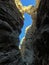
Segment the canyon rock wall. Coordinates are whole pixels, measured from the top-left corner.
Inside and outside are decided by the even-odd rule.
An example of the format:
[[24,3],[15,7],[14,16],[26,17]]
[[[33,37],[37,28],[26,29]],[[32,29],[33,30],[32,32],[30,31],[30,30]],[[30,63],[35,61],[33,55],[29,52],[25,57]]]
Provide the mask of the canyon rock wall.
[[14,2],[14,0],[0,0],[0,65],[24,65],[24,64],[21,57],[20,51],[18,47],[20,41],[19,40],[19,36],[21,32],[21,29],[23,25],[23,17],[21,13],[19,11]]
[[[24,10],[22,7],[22,10],[19,10],[20,9],[16,6],[18,5],[17,2],[14,2],[19,0],[0,0],[0,65],[49,65],[49,0],[41,0],[41,1],[37,9],[31,6],[25,7],[24,5]],[[23,22],[24,18],[23,20],[23,15],[25,12],[30,14],[32,17],[34,23],[26,29],[26,36],[23,38],[22,43],[20,51],[18,47],[18,46],[20,42],[19,38],[20,32],[21,34],[21,29],[23,25]],[[32,11],[31,13],[27,11]],[[31,10],[29,9],[32,8]],[[21,7],[19,8],[21,9]],[[21,50],[21,54],[20,52]]]
[[[33,24],[34,26],[33,22],[32,24],[28,29],[27,27],[26,35],[23,40],[22,43],[21,48],[21,52],[23,52],[22,55],[22,57],[25,63],[26,61],[27,65],[49,65],[49,0],[41,0],[41,1],[37,10],[37,14],[35,15],[37,15],[37,19],[35,19],[36,23],[34,24],[36,24],[36,28],[34,28]],[[33,12],[32,14],[34,14]],[[33,21],[34,23],[34,20]],[[29,63],[29,61],[30,61],[30,62]]]

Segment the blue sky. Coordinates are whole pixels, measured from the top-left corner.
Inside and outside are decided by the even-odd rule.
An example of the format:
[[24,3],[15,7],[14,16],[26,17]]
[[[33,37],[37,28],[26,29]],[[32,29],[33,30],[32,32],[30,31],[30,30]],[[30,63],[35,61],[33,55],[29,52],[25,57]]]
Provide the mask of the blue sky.
[[[21,41],[21,39],[25,36],[25,31],[26,27],[32,24],[32,20],[30,15],[26,13],[24,15],[25,19],[24,17],[24,25],[22,29],[22,31],[19,37]],[[21,0],[22,4],[25,6],[31,5],[35,5],[35,0]]]

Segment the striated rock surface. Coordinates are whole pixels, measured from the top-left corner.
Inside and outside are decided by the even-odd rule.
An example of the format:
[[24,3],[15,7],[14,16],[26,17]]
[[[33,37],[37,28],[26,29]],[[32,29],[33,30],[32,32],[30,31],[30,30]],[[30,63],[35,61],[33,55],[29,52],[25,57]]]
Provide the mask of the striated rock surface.
[[18,47],[19,41],[19,36],[21,32],[21,29],[23,25],[23,19],[22,15],[17,8],[14,2],[14,0],[0,0],[0,65],[24,65],[22,60],[20,52]]
[[[36,24],[35,27],[36,25],[35,29],[33,25],[34,25],[34,22],[28,29],[27,27],[26,35],[23,40],[22,43],[21,48],[21,52],[23,52],[22,55],[22,57],[25,63],[26,61],[27,65],[49,65],[49,0],[41,0],[40,4],[37,10],[38,11],[36,11],[33,13],[31,13],[35,15],[35,12],[37,12],[36,16],[37,14],[37,19],[33,20],[33,22],[36,21],[35,23]],[[29,63],[29,61],[30,61],[30,62]]]
[[[40,0],[42,1],[37,0],[36,3],[37,1],[37,6],[36,7],[30,6],[26,7],[19,3],[17,3],[21,1],[19,0],[0,0],[0,65],[49,65],[49,0]],[[25,12],[31,15],[31,16],[33,20],[33,21],[32,25],[27,28],[26,31],[26,36],[23,38],[21,48],[19,51],[18,45],[20,41],[19,40],[19,36],[21,32],[21,29],[23,25],[23,16],[22,16]],[[38,3],[39,1],[40,3],[39,5]],[[20,51],[21,49],[21,53],[20,55]]]
[[34,52],[32,48],[32,30],[30,29],[32,29],[30,25],[29,27],[27,27],[26,31],[26,35],[22,41],[21,44],[21,50],[20,48],[22,56],[22,57],[24,61],[25,62],[29,65],[31,65],[34,58],[34,56],[33,58]]

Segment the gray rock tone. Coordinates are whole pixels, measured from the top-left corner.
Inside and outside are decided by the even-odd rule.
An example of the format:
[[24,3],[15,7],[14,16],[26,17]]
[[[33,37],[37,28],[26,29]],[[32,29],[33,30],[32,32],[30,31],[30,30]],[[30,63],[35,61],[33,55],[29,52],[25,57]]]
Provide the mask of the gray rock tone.
[[14,2],[14,0],[0,0],[0,65],[24,65],[24,64],[21,57],[20,51],[18,47],[19,43],[19,36],[21,32],[21,29],[23,25],[23,17],[17,8]]
[[36,24],[37,28],[37,29],[34,36],[34,40],[32,37],[33,43],[34,54],[35,56],[34,55],[35,58],[34,65],[49,65],[49,3],[48,5],[49,0],[43,0],[45,1],[41,0],[41,2],[37,12],[38,13],[37,16],[37,26]]
[[[24,38],[26,39],[23,39],[21,49],[21,53],[23,51],[22,55],[23,59],[23,61],[27,63],[27,65],[49,65],[49,0],[41,0],[40,4],[37,11],[37,17],[36,24],[36,28],[37,29],[33,30],[33,25],[30,26],[32,27],[29,27],[26,33],[26,36]],[[30,52],[30,53],[29,54],[29,52]],[[29,62],[30,61],[32,62]]]
[[34,60],[34,56],[33,58],[34,52],[32,48],[32,38],[31,40],[32,34],[32,30],[31,30],[32,28],[33,27],[29,26],[26,32],[26,35],[23,40],[21,46],[21,52],[23,61],[27,63],[29,65],[31,65],[33,60]]

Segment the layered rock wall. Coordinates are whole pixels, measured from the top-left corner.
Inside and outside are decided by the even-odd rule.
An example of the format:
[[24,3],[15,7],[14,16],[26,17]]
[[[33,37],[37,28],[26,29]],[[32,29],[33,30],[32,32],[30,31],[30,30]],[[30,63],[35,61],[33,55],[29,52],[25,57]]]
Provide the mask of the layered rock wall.
[[[35,1],[37,2],[37,7],[30,6],[26,7],[21,5],[21,4],[18,3],[18,1],[20,2],[20,0],[5,0],[0,0],[0,65],[49,65],[49,0],[44,0],[38,1],[40,0]],[[23,16],[22,16],[25,12],[31,15],[33,20],[33,21],[32,25],[27,28],[26,31],[26,35],[23,39],[21,48],[19,51],[18,45],[20,41],[19,40],[19,36],[21,32],[21,29],[23,25]],[[20,55],[20,51],[21,49],[21,53]]]
[[[23,40],[25,42],[22,42],[21,51],[22,53],[23,51],[22,56],[22,57],[24,61],[25,62],[29,65],[49,65],[49,0],[41,0],[41,1],[37,10],[36,13],[37,12],[36,16],[37,14],[37,18],[35,19],[36,23],[35,24],[37,25],[33,26],[34,24],[33,22],[32,24],[28,29],[27,27],[26,35]],[[34,14],[36,12],[33,13],[31,14]],[[33,21],[34,23],[34,20]],[[35,28],[34,29],[34,27],[35,27]],[[30,61],[30,62],[29,63],[29,61]]]
[[21,32],[21,29],[23,25],[23,19],[22,15],[16,6],[14,2],[14,0],[0,0],[0,65],[24,65],[21,57],[20,51],[18,47],[19,43],[19,36]]

